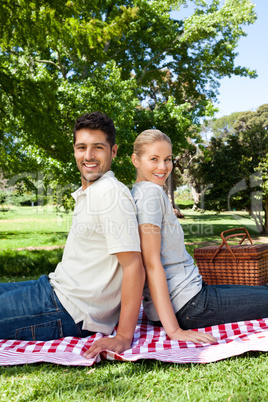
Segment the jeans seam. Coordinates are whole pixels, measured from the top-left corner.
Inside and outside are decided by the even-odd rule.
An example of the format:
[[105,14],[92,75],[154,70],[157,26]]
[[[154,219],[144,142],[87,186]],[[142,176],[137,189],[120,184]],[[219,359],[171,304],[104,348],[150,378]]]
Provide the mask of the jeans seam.
[[15,334],[15,339],[18,339],[18,334],[30,328],[32,336],[32,340],[35,340],[35,332],[36,328],[40,327],[46,327],[51,326],[46,324],[56,323],[54,324],[57,324],[53,326],[57,327],[60,337],[63,337],[63,332],[62,323],[61,319],[57,319],[55,320],[43,323],[40,323],[23,327],[17,328],[16,327]]
[[81,336],[82,338],[82,327],[81,329],[79,323],[78,323],[74,325],[76,325],[77,332],[80,338]]
[[[185,318],[186,321],[192,321],[200,323],[205,321],[203,317],[188,315],[186,315]],[[224,323],[224,320],[215,319],[211,317],[206,317],[205,320],[211,324],[209,325],[219,325]],[[217,324],[214,323],[217,322]],[[207,324],[206,325],[207,327]]]
[[55,309],[57,310],[55,311],[60,311],[59,304],[58,306],[57,300],[57,296],[52,286],[50,284],[51,288],[51,299]]
[[191,305],[195,305],[201,295],[202,289],[191,299]]
[[11,321],[15,319],[23,318],[25,319],[30,318],[28,319],[33,318],[40,317],[49,315],[52,316],[54,314],[59,312],[60,310],[56,311],[46,312],[43,313],[33,314],[28,315],[16,316],[8,318],[4,318],[4,319],[0,321],[1,323]]

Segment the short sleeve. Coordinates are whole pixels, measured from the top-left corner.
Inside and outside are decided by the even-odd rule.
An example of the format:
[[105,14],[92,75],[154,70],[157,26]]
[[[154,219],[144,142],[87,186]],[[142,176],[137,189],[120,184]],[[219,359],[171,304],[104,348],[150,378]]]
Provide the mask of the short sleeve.
[[126,188],[115,188],[106,192],[102,198],[100,208],[99,221],[100,219],[101,227],[106,239],[107,247],[109,254],[114,254],[119,252],[140,251],[140,243],[136,213],[136,207],[133,199],[128,189]]
[[162,221],[164,214],[165,210],[165,206],[163,198],[162,189],[152,185],[149,182],[148,185],[138,186],[136,187],[134,192],[132,192],[136,204],[137,210],[137,217],[139,225],[144,224],[150,224],[158,226],[160,228],[162,228]]

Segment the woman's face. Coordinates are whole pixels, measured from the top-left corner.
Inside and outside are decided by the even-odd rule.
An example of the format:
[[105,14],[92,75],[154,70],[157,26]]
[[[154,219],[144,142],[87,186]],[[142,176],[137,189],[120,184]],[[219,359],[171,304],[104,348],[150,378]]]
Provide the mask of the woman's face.
[[142,149],[143,151],[142,155],[139,157],[135,154],[132,155],[132,161],[137,171],[137,178],[136,182],[143,181],[149,181],[159,185],[163,186],[171,171],[173,166],[172,159],[172,149],[170,143],[164,140],[156,141],[152,143],[144,145]]

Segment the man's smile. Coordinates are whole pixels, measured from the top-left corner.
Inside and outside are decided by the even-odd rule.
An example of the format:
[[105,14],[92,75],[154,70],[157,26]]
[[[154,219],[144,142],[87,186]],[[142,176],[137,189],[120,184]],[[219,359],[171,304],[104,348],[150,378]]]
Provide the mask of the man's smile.
[[89,169],[94,168],[98,166],[98,163],[96,162],[92,163],[94,162],[90,163],[83,163],[84,166]]

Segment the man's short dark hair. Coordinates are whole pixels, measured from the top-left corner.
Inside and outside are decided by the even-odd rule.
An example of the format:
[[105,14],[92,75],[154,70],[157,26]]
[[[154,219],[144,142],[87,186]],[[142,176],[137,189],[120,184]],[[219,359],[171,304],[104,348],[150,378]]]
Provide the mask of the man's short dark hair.
[[88,113],[82,116],[77,119],[73,131],[73,142],[75,145],[76,139],[76,132],[82,129],[99,130],[103,131],[106,135],[107,141],[112,149],[115,144],[115,139],[116,131],[114,125],[113,120],[104,114],[100,112],[91,112],[93,113]]

